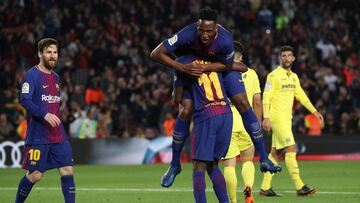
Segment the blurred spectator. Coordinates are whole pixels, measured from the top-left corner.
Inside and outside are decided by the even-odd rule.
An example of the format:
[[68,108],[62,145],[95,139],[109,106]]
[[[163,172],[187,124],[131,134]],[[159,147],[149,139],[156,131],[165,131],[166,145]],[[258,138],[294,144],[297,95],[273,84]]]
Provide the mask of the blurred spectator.
[[16,133],[15,135],[14,126],[10,123],[8,122],[7,115],[5,113],[1,113],[0,116],[0,140],[7,139],[13,137],[15,137]]
[[86,88],[85,99],[87,105],[97,104],[101,103],[104,97],[104,93],[102,89],[100,88],[100,84],[98,79],[96,79],[92,81],[92,85],[87,89]]
[[310,113],[310,114],[305,115],[304,119],[305,121],[305,126],[307,129],[307,135],[312,136],[321,136],[322,134],[322,128],[324,127],[321,123],[317,117]]
[[110,136],[111,134],[112,127],[111,124],[112,124],[111,113],[110,109],[104,107],[104,108],[101,109],[100,112],[97,124],[97,130],[96,137],[99,138],[106,138]]
[[173,134],[173,129],[175,124],[175,120],[172,114],[173,113],[167,112],[165,116],[165,119],[163,123],[163,134],[166,136],[172,136]]
[[81,121],[77,130],[77,132],[76,137],[81,139],[90,138],[96,138],[96,134],[97,124],[96,120],[93,119],[94,115],[94,111],[90,109],[87,113],[85,118],[81,119]]
[[320,50],[321,52],[321,59],[324,60],[328,59],[330,56],[334,56],[336,53],[336,49],[334,44],[330,41],[329,36],[326,36],[325,39],[323,39],[319,40],[316,44],[316,48]]
[[21,140],[25,140],[26,138],[27,127],[27,123],[26,119],[22,116],[19,117],[18,125],[16,129],[17,134]]
[[[16,1],[8,1],[2,2],[0,17],[0,109],[5,112],[10,123],[15,124],[21,114],[18,107],[9,105],[18,102],[18,91],[25,69],[37,63],[36,42],[43,37],[55,37],[60,41],[58,72],[62,80],[62,119],[67,130],[74,134],[74,125],[86,117],[84,111],[91,108],[91,104],[96,104],[101,109],[105,107],[110,111],[111,121],[105,116],[111,130],[105,132],[121,137],[129,137],[144,133],[146,138],[163,131],[163,124],[167,111],[176,116],[177,108],[170,101],[172,73],[169,69],[160,68],[160,64],[149,61],[149,52],[160,42],[176,33],[182,26],[196,21],[199,8],[209,6],[218,9],[220,23],[233,33],[234,38],[243,42],[246,48],[245,61],[258,72],[262,89],[268,72],[278,65],[278,47],[288,43],[295,48],[297,60],[293,71],[297,73],[310,98],[323,106],[326,119],[324,133],[341,133],[339,120],[343,117],[351,131],[345,133],[355,133],[359,119],[355,111],[360,108],[360,32],[359,14],[360,6],[356,1],[337,1],[283,0],[263,1],[259,0],[243,1],[230,0],[208,1],[198,1],[194,0],[180,1],[157,0],[151,1],[124,1],[109,0],[105,1],[68,1],[60,3],[56,1],[45,1],[40,4],[35,1],[22,1],[23,7],[18,8]],[[303,109],[296,109],[293,117],[297,119],[295,128],[301,133],[305,132]],[[104,116],[96,113],[92,120],[102,123]]]

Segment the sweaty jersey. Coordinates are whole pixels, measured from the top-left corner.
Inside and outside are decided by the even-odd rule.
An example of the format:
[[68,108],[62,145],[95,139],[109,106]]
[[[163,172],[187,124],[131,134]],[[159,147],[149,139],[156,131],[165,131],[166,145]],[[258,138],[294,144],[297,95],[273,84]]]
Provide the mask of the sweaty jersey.
[[[244,84],[248,101],[249,101],[249,103],[253,108],[253,96],[256,94],[261,94],[260,85],[258,77],[255,71],[254,70],[249,68],[246,72],[242,73],[242,80]],[[243,124],[242,119],[239,113],[235,107],[236,106],[231,105],[231,109],[233,113],[233,130],[231,131],[235,132],[246,131]]]
[[35,66],[28,70],[24,78],[22,85],[20,99],[21,103],[27,111],[27,119],[28,125],[25,144],[45,144],[60,143],[66,139],[66,134],[62,123],[56,127],[52,127],[44,118],[47,113],[55,114],[59,118],[61,118],[60,113],[60,77],[53,71],[49,74],[42,72]]
[[291,70],[287,70],[279,66],[268,75],[267,78],[264,90],[263,99],[263,110],[264,118],[270,118],[270,120],[288,120],[292,118],[292,110],[294,99],[295,98],[303,105],[313,114],[316,110],[312,104],[302,88],[298,77],[296,73],[292,72]]
[[[221,73],[211,72],[204,73],[199,77],[194,77],[190,76],[186,77],[185,84],[185,88],[192,93],[192,97],[194,102],[194,123],[202,121],[215,116],[231,112],[229,100],[228,99],[223,86],[223,79]],[[184,64],[187,63],[210,63],[192,55],[187,55],[176,59],[177,61]]]
[[167,50],[170,53],[176,52],[175,55],[180,56],[191,54],[194,54],[207,61],[219,61],[225,64],[233,63],[234,54],[233,39],[232,34],[220,25],[218,25],[218,32],[216,36],[212,42],[208,45],[203,45],[200,39],[197,34],[197,22],[187,26],[181,30],[176,34],[172,37],[162,42],[163,45]]

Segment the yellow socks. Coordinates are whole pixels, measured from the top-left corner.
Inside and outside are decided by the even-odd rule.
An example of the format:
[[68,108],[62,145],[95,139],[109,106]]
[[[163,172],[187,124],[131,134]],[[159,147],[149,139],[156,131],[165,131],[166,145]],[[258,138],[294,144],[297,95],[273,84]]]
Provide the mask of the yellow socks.
[[299,174],[299,170],[298,165],[296,158],[296,153],[294,152],[289,152],[285,154],[285,162],[289,173],[295,185],[296,190],[297,190],[301,189],[304,185],[304,184],[301,179]]
[[244,183],[245,186],[249,186],[252,187],[254,183],[254,179],[255,169],[254,165],[252,161],[246,161],[242,166],[242,175]]
[[[271,188],[271,184],[272,178],[274,174],[269,173],[271,172],[266,172],[264,175],[263,181],[261,187],[261,189],[265,190],[269,190]],[[274,164],[278,165],[278,163],[275,159],[270,153],[268,157]]]
[[229,166],[225,166],[224,169],[224,175],[226,183],[227,190],[229,197],[231,203],[236,203],[237,201],[237,179],[235,169],[235,167]]

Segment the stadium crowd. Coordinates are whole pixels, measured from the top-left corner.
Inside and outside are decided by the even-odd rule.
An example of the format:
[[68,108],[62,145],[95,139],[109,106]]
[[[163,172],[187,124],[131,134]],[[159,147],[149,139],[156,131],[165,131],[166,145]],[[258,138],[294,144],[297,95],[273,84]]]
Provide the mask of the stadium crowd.
[[[163,134],[171,134],[171,127],[178,108],[172,101],[172,71],[149,59],[150,51],[160,42],[175,33],[182,27],[197,20],[197,11],[204,6],[209,6],[218,10],[220,18],[219,23],[232,32],[235,39],[243,42],[246,48],[246,63],[257,71],[263,88],[267,74],[278,65],[278,46],[289,44],[295,47],[297,59],[293,71],[299,74],[303,87],[315,105],[325,117],[325,125],[320,133],[337,135],[359,134],[360,129],[360,5],[354,0],[335,1],[255,0],[230,1],[160,0],[141,1],[113,0],[61,0],[53,1],[41,0],[15,1],[5,0],[0,3],[0,140],[19,135],[24,137],[26,126],[24,109],[18,104],[19,86],[26,69],[38,63],[36,45],[39,39],[45,37],[55,37],[60,43],[58,66],[56,70],[62,79],[62,120],[72,137],[85,138],[102,138],[110,136],[126,137],[135,136],[150,138]],[[307,134],[315,124],[301,105],[294,105],[294,133]]]

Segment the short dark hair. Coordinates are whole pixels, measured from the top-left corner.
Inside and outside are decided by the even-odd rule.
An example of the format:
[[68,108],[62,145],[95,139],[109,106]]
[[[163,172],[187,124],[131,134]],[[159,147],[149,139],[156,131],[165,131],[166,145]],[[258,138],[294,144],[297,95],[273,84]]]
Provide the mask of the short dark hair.
[[283,52],[287,51],[291,51],[294,56],[294,48],[292,46],[288,45],[283,45],[285,46],[280,47],[280,54]]
[[52,38],[43,38],[45,39],[41,39],[38,43],[38,50],[39,52],[43,52],[43,50],[51,45],[56,45],[56,47],[58,47],[58,43],[57,40],[56,40]]
[[217,20],[217,11],[213,9],[206,7],[204,8],[202,8],[199,13],[199,19],[203,20],[207,20],[216,22]]
[[234,51],[237,52],[241,52],[239,53],[243,55],[244,51],[244,45],[239,41],[234,41]]

